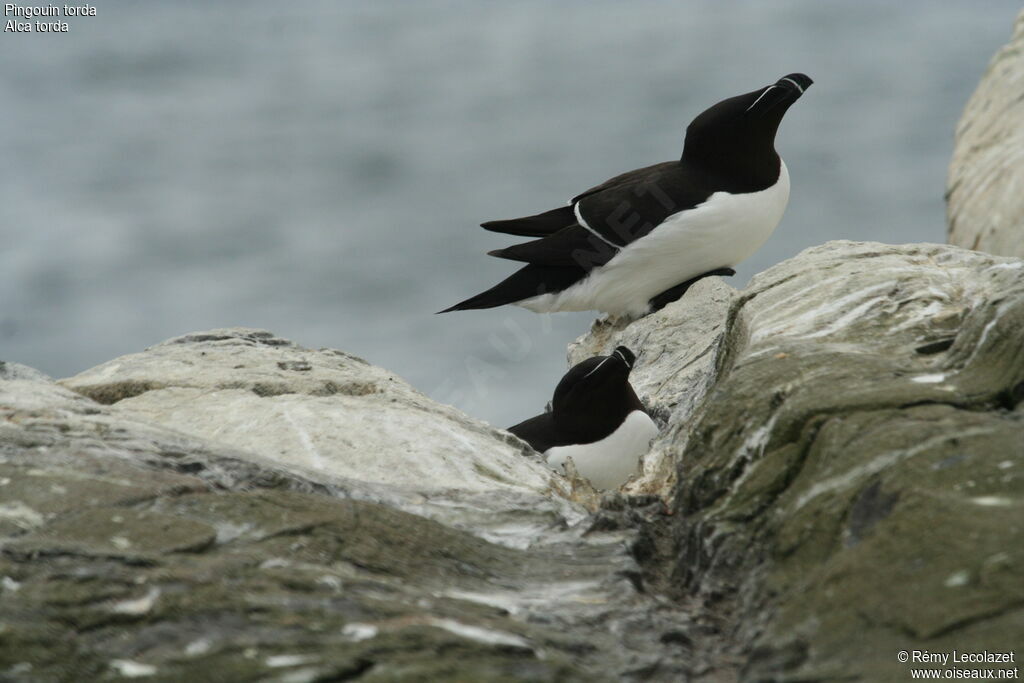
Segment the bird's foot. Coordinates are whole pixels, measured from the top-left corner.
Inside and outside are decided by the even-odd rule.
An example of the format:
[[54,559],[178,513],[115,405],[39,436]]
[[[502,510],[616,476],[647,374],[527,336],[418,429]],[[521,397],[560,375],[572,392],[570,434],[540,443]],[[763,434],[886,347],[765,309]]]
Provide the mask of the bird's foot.
[[735,270],[728,267],[724,267],[706,272],[682,283],[670,288],[650,299],[650,312],[653,313],[659,311],[667,305],[681,298],[690,287],[698,281],[706,277],[713,276],[731,276],[735,275]]

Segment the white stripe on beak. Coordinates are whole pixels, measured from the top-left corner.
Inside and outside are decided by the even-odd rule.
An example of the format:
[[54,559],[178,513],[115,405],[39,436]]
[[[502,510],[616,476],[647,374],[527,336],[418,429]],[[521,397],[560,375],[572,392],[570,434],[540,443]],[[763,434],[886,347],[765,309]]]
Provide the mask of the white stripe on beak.
[[789,78],[784,78],[780,80],[783,80],[789,82],[799,91],[801,95],[804,93],[804,89],[800,87],[798,83],[797,83],[793,80]]

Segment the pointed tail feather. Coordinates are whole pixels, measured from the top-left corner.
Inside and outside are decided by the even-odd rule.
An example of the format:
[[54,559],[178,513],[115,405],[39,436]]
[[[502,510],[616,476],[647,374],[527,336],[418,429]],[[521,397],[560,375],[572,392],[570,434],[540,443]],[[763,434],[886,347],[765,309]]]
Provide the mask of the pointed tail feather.
[[554,233],[563,228],[573,224],[576,220],[572,207],[566,206],[532,216],[513,219],[490,221],[480,224],[485,230],[520,236],[535,237],[543,237]]
[[587,275],[586,270],[576,267],[564,267],[527,265],[490,289],[467,299],[439,312],[443,313],[460,310],[486,309],[519,302],[542,294],[562,291]]

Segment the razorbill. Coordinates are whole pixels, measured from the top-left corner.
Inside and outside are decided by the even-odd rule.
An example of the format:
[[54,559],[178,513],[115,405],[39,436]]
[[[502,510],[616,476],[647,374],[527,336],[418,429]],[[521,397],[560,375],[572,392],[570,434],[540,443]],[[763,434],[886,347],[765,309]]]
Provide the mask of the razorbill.
[[595,356],[575,365],[565,374],[555,389],[551,411],[526,420],[507,429],[543,454],[549,467],[560,472],[567,458],[571,456],[578,472],[598,488],[612,489],[624,484],[637,469],[639,457],[645,453],[659,430],[644,408],[628,381],[628,377],[635,361],[635,355],[627,348],[619,345],[610,356]]
[[488,253],[497,257],[528,264],[492,288],[440,312],[488,308],[512,303],[539,312],[595,310],[616,315],[643,315],[680,297],[691,284],[705,275],[734,275],[732,267],[752,255],[769,237],[781,219],[788,202],[790,186],[788,170],[774,148],[775,135],[784,114],[813,82],[808,76],[796,72],[762,88],[721,101],[697,116],[688,126],[681,160],[660,163],[619,175],[572,198],[568,206],[527,217],[483,223],[485,230],[538,238]]

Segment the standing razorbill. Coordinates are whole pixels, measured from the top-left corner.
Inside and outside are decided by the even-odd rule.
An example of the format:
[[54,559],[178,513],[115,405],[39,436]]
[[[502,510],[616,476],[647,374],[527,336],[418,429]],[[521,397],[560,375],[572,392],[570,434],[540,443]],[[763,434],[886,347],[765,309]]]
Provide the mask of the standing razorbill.
[[642,315],[680,297],[693,282],[709,274],[733,275],[732,267],[752,255],[774,231],[788,203],[790,185],[788,170],[773,146],[776,132],[785,112],[813,82],[808,76],[796,72],[758,90],[721,101],[696,117],[688,126],[681,159],[626,172],[574,197],[567,206],[528,217],[482,223],[490,231],[540,238],[489,253],[494,256],[529,264],[492,288],[443,311],[489,308],[513,303],[538,312],[595,310],[612,314]]
[[659,430],[644,408],[627,379],[636,358],[628,348],[620,346],[609,356],[595,356],[575,365],[565,374],[555,389],[551,411],[527,420],[507,429],[543,454],[548,465],[560,472],[568,456],[572,458],[578,472],[598,488],[612,489],[624,484],[637,469],[639,457],[645,453]]

